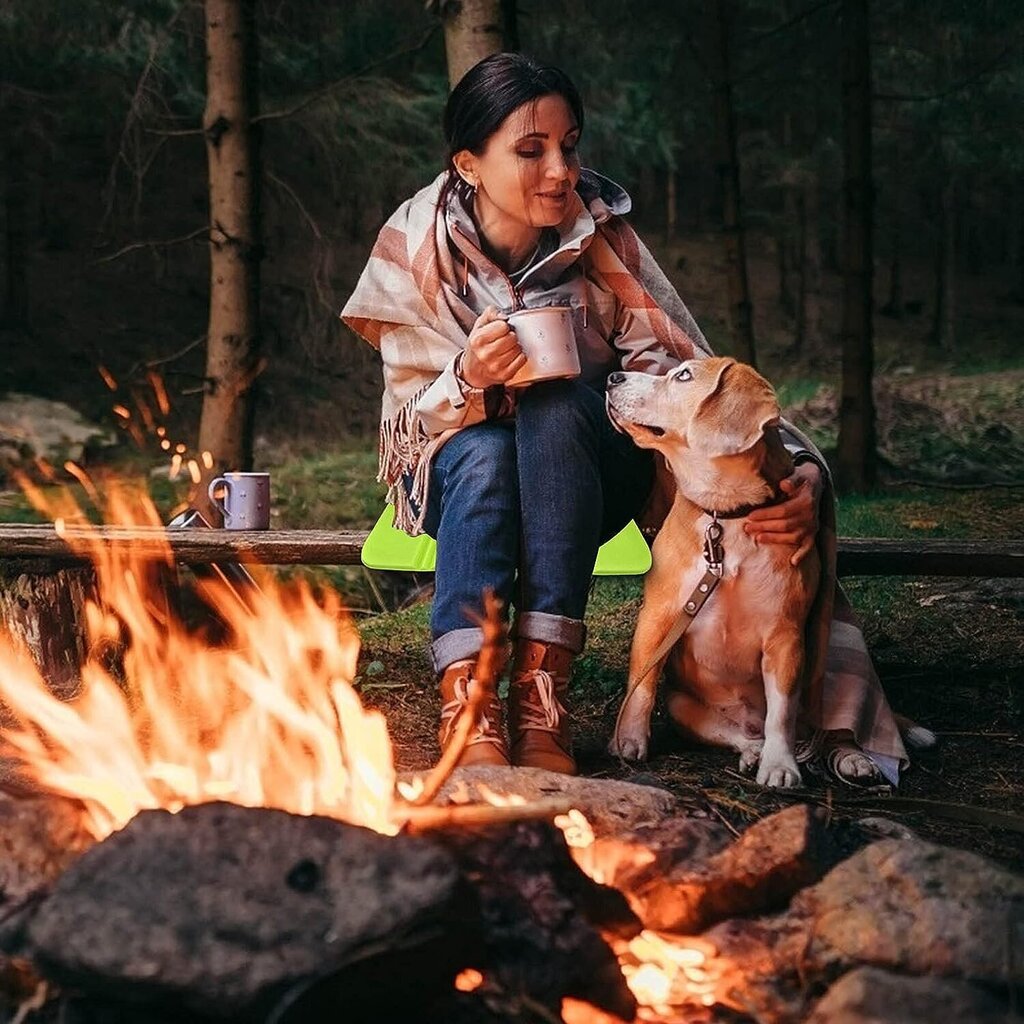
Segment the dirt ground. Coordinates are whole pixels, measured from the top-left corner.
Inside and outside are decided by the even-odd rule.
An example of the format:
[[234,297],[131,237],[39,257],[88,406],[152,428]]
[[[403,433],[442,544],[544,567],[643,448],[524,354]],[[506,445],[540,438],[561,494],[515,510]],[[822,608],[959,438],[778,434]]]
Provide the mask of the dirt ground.
[[[674,735],[662,712],[655,718],[650,761],[632,766],[606,754],[605,744],[614,724],[625,673],[629,635],[639,599],[621,601],[623,582],[609,600],[593,599],[589,619],[591,641],[574,674],[572,710],[580,770],[587,775],[664,786],[688,803],[701,806],[737,829],[798,799],[819,803],[839,819],[888,819],[907,826],[923,838],[981,852],[1016,870],[1024,870],[1024,693],[1020,672],[1024,659],[1024,580],[915,580],[850,581],[847,588],[861,614],[882,682],[893,706],[938,733],[938,748],[915,755],[897,791],[886,786],[864,789],[807,778],[807,788],[783,794],[764,790],[737,772],[736,756],[732,752],[686,745]],[[363,666],[379,666],[380,676],[363,676],[364,698],[386,715],[401,769],[423,769],[436,759],[435,727],[437,708],[426,652],[425,608],[389,617],[387,633],[368,622],[363,625]]]

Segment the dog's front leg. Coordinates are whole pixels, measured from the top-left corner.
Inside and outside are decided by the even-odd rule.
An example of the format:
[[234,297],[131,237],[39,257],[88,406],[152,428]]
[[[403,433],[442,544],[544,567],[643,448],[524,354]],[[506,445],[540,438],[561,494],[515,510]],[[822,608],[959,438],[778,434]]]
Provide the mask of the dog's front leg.
[[651,718],[655,702],[659,678],[668,655],[662,657],[641,677],[657,649],[674,625],[673,616],[665,613],[665,603],[646,595],[640,611],[631,649],[629,671],[625,697],[619,712],[614,732],[608,748],[610,753],[631,760],[643,760],[647,757]]
[[762,654],[762,672],[765,686],[766,712],[763,747],[756,777],[758,784],[774,788],[792,788],[801,785],[801,775],[795,756],[796,726],[799,707],[799,686],[803,662],[803,645],[801,637],[797,632],[788,632],[771,636]]

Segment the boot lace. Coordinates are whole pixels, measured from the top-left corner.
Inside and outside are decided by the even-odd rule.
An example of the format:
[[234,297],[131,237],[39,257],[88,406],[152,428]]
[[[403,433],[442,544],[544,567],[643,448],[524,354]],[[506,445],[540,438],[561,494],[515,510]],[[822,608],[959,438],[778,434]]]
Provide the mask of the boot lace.
[[560,721],[567,711],[558,698],[555,681],[549,673],[541,669],[535,669],[530,671],[516,681],[516,685],[525,688],[520,703],[519,720],[521,729],[533,729],[557,734],[560,730]]
[[[469,711],[469,677],[460,675],[454,682],[454,697],[442,706],[440,720],[443,730],[441,738],[442,747],[449,742],[461,713]],[[482,705],[477,725],[466,744],[489,742],[501,747],[505,743],[498,729],[500,708],[495,697]]]

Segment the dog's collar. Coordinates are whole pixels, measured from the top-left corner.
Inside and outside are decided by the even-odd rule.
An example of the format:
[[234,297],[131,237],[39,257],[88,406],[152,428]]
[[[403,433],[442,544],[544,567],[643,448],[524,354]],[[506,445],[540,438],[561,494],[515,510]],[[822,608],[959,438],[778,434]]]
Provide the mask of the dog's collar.
[[732,509],[723,510],[700,508],[704,514],[716,520],[729,520],[747,517],[753,511],[779,504],[786,496],[783,492],[777,491],[767,500],[760,503],[745,504]]

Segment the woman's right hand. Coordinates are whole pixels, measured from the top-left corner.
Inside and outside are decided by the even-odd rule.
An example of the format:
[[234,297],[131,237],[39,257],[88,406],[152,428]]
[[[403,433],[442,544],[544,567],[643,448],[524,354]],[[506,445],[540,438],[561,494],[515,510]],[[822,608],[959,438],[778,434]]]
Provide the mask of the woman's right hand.
[[488,306],[478,318],[470,332],[461,366],[461,378],[471,387],[480,389],[508,382],[527,361],[519,345],[514,332],[493,306]]

